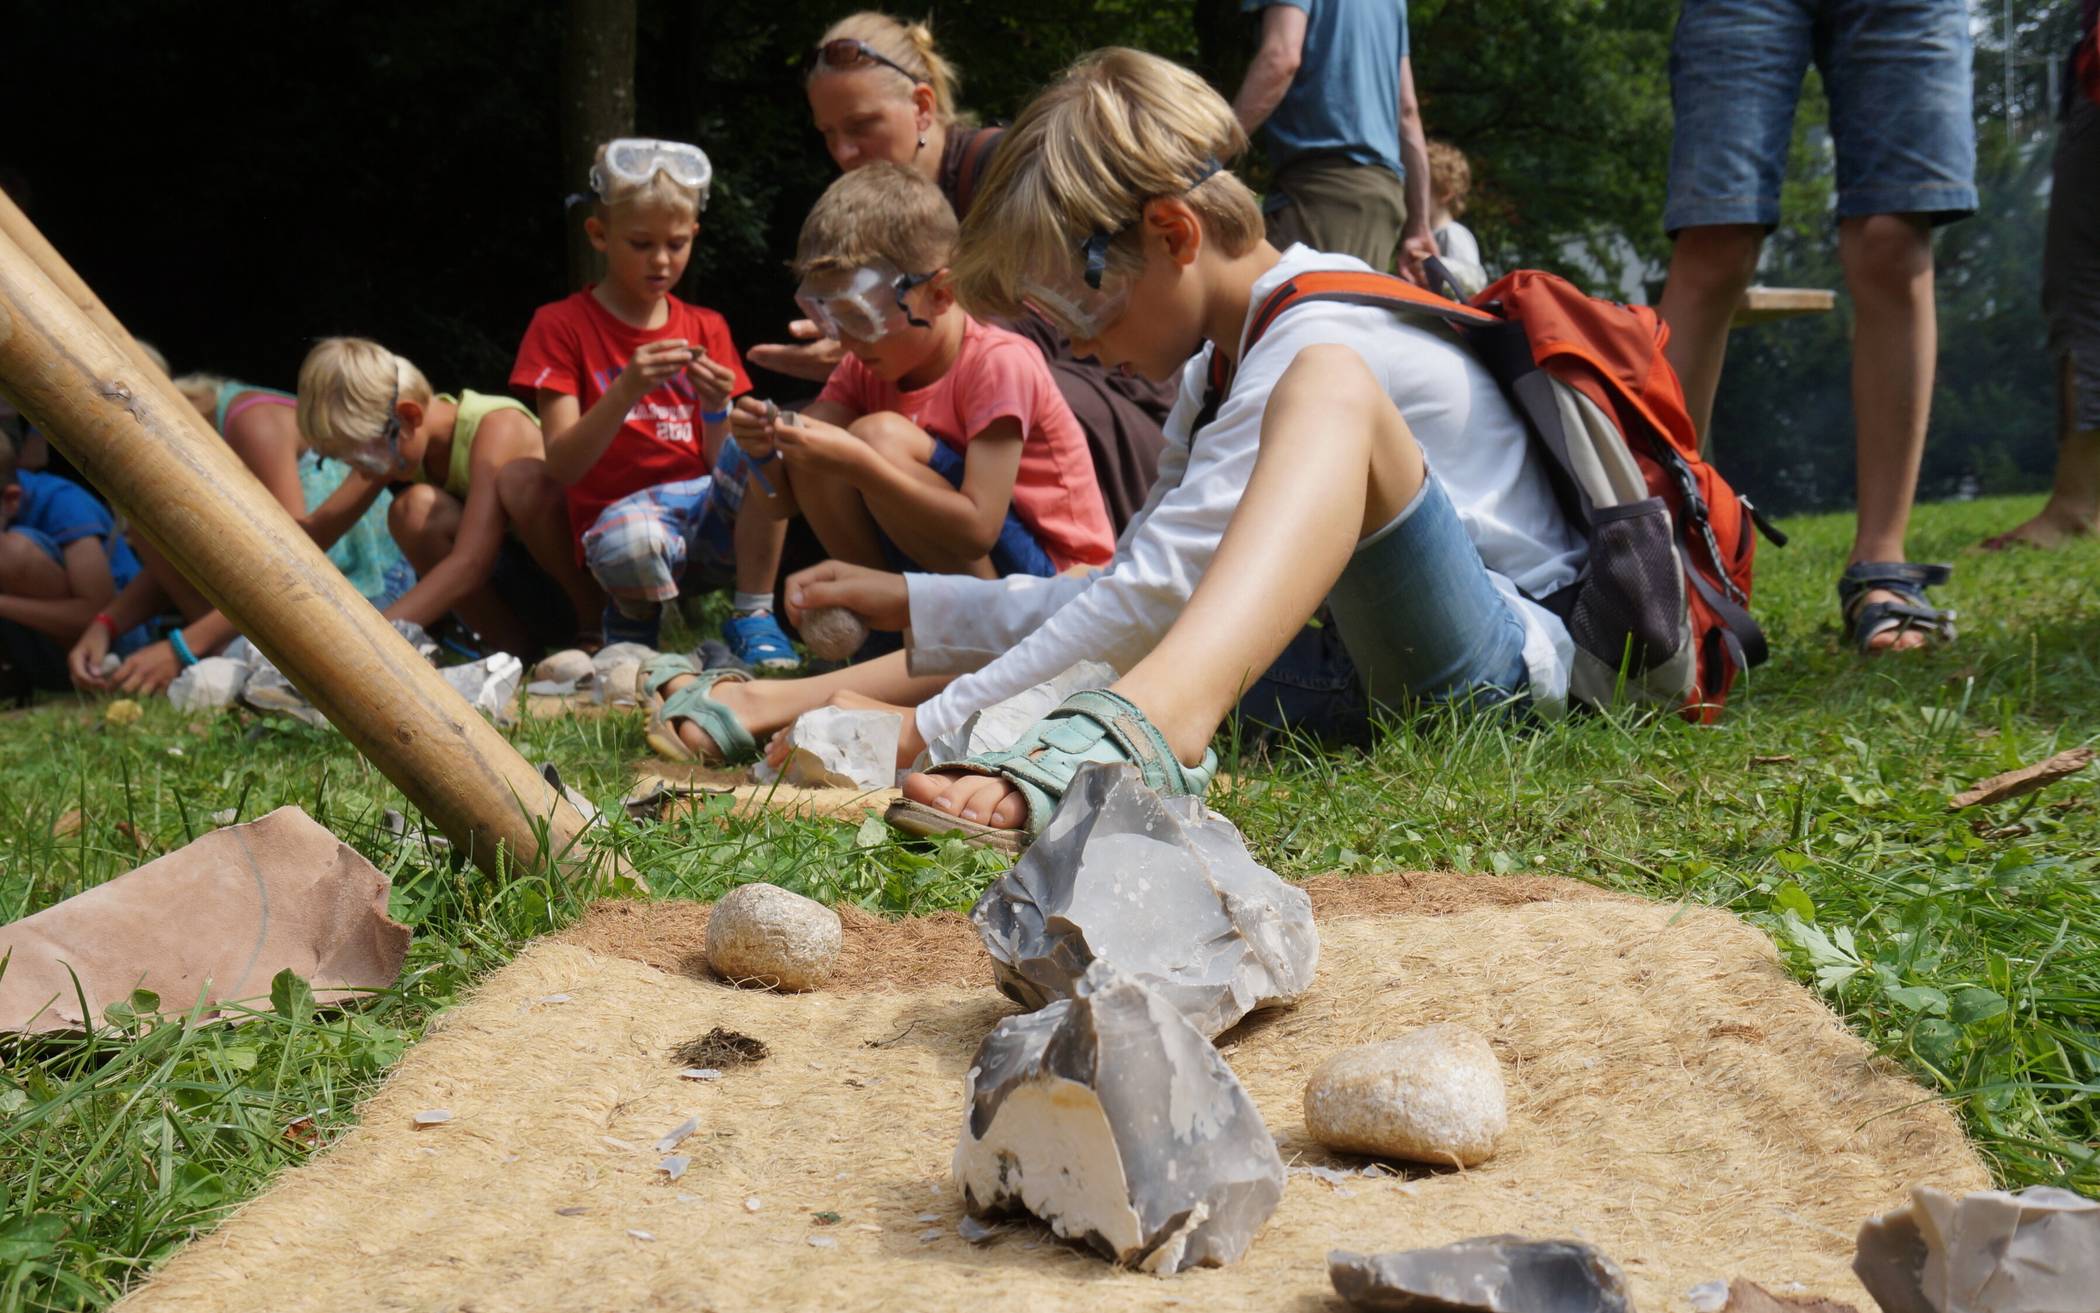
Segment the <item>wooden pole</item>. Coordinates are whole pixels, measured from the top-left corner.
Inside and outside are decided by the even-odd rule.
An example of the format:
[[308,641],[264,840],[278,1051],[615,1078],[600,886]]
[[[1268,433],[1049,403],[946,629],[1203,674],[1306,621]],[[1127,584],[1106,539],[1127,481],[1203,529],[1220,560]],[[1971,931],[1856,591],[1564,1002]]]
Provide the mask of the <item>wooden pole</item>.
[[[585,821],[358,593],[143,355],[118,323],[40,238],[62,279],[54,281],[12,237],[28,220],[0,196],[0,387],[129,518],[462,852],[490,874],[502,874],[505,860],[560,860]],[[61,288],[68,283],[101,312],[85,309]]]

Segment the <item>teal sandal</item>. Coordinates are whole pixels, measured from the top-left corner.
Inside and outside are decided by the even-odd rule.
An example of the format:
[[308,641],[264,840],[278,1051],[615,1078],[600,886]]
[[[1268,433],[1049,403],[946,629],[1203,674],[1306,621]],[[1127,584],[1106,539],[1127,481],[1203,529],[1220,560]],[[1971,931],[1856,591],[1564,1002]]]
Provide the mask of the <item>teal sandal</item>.
[[[690,657],[678,654],[662,654],[643,667],[643,681],[650,713],[645,738],[657,755],[676,761],[695,761],[710,765],[728,765],[750,760],[759,755],[757,742],[728,707],[709,696],[713,687],[722,682],[744,682],[750,676],[736,669],[702,670]],[[690,749],[677,732],[674,721],[690,720],[716,745],[715,756]],[[666,696],[662,687],[675,677],[693,675],[693,682]]]
[[1145,784],[1164,796],[1203,796],[1216,773],[1217,757],[1208,749],[1199,767],[1182,766],[1156,727],[1129,700],[1106,690],[1083,690],[1070,696],[1007,750],[991,752],[935,766],[924,774],[973,774],[1000,777],[1020,791],[1028,810],[1022,829],[1004,829],[975,822],[910,799],[900,799],[888,808],[884,818],[895,828],[914,835],[930,836],[959,832],[971,843],[1017,853],[1044,829],[1080,768],[1094,763],[1126,763],[1137,768]]

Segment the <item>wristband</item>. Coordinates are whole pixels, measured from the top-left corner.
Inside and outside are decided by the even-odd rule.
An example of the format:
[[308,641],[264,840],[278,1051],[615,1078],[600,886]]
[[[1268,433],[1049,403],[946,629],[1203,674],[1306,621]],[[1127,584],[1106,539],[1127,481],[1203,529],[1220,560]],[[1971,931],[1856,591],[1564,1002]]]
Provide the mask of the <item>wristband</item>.
[[176,627],[170,631],[167,640],[184,668],[196,665],[199,659],[190,648],[181,629]]
[[118,629],[114,620],[106,613],[97,613],[92,619],[91,623],[103,626],[112,639],[117,635]]
[[719,411],[701,411],[701,417],[704,423],[720,423],[726,421],[730,415],[730,410],[726,408]]

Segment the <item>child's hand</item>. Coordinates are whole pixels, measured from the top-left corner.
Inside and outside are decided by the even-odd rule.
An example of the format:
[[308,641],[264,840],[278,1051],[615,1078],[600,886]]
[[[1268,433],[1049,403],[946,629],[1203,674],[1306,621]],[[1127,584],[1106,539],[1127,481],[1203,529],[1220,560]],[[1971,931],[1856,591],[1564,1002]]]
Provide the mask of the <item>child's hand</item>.
[[109,677],[107,684],[127,694],[155,694],[166,688],[181,671],[181,663],[169,641],[160,641],[131,654]]
[[68,654],[68,672],[75,686],[83,690],[99,691],[109,687],[101,672],[101,668],[110,647],[111,635],[101,622],[96,621],[89,624]]
[[774,372],[809,381],[824,382],[845,354],[843,344],[823,336],[815,323],[808,319],[797,319],[789,325],[790,335],[798,340],[795,344],[765,344],[752,346],[746,354],[749,363]]
[[822,473],[849,477],[863,467],[875,455],[867,443],[846,430],[805,415],[797,415],[793,424],[776,422],[773,427],[774,442],[778,450],[803,466]]
[[756,464],[772,459],[775,451],[775,437],[776,413],[755,397],[747,396],[734,403],[729,420],[730,430],[739,447]]
[[694,350],[682,339],[667,339],[662,341],[648,343],[638,348],[615,382],[615,388],[624,389],[631,405],[689,366],[695,358]]
[[703,348],[696,351],[693,359],[687,367],[687,372],[695,387],[702,409],[709,412],[717,412],[728,408],[736,379],[734,371],[709,357]]
[[899,631],[909,627],[909,595],[904,575],[834,560],[829,560],[790,575],[784,591],[788,617],[799,627],[806,612],[819,607],[839,606],[855,613],[873,629]]

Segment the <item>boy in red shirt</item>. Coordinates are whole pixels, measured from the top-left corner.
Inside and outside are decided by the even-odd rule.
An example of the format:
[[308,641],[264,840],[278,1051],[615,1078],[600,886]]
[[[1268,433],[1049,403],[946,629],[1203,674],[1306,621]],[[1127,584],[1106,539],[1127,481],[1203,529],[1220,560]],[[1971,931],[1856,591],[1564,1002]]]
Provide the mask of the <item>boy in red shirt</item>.
[[869,566],[996,577],[1018,573],[1045,576],[1108,562],[1115,543],[1084,435],[1037,349],[1018,334],[971,319],[956,304],[945,278],[958,233],[953,211],[934,184],[903,166],[877,163],[844,175],[830,186],[807,218],[797,246],[798,300],[814,321],[848,348],[818,399],[798,416],[786,417],[746,398],[731,416],[736,439],[755,460],[781,456],[784,469],[766,506],[774,515],[802,512],[832,558]]
[[590,176],[597,203],[585,229],[608,263],[605,280],[537,311],[520,348],[510,384],[534,396],[545,433],[547,474],[566,487],[570,531],[579,540],[580,557],[612,598],[603,620],[605,640],[656,644],[662,603],[678,598],[688,565],[697,562],[707,587],[734,583],[733,614],[723,633],[736,655],[755,667],[792,668],[800,662],[770,610],[785,529],[784,521],[765,515],[737,517],[750,467],[729,436],[729,405],[751,387],[724,319],[715,311],[686,304],[670,293],[688,264],[712,172],[704,152],[687,144],[620,138],[601,147]]

